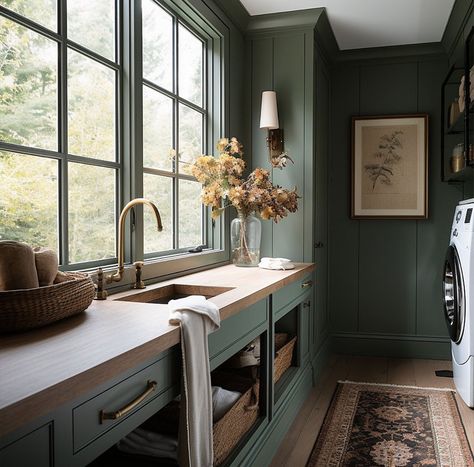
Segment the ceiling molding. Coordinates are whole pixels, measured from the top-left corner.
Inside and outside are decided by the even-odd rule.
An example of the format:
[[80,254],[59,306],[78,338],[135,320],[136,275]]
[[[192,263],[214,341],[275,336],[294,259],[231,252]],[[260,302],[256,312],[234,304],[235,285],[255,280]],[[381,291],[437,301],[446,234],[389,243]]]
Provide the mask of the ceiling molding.
[[[214,3],[224,12],[227,17],[240,31],[243,35],[247,30],[248,26],[251,16],[239,0],[213,0]],[[203,0],[207,3],[211,3],[211,0]]]
[[423,56],[434,58],[447,58],[446,52],[443,46],[440,42],[430,42],[432,43],[403,45],[397,46],[387,46],[370,48],[346,50],[341,51],[337,54],[336,61],[339,63],[369,60],[382,59],[392,60],[398,58],[405,60],[411,57],[417,60]]
[[464,29],[470,16],[474,8],[474,0],[456,0],[452,10],[441,41],[448,55],[452,55],[453,52],[460,38],[462,37]]
[[323,12],[325,12],[325,8],[314,8],[316,9],[301,10],[252,16],[251,15],[247,30],[250,33],[276,29],[297,28],[314,28]]

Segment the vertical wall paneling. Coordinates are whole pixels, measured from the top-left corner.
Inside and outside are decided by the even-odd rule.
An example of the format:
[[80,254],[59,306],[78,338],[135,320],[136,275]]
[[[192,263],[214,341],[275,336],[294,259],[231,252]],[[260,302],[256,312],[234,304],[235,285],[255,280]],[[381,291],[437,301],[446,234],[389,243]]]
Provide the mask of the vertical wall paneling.
[[[267,132],[259,128],[259,121],[262,91],[273,89],[273,38],[256,38],[251,40],[250,44],[251,78],[251,89],[250,93],[251,105],[251,156],[252,168],[259,167],[269,168],[268,154],[268,150],[266,142]],[[273,227],[272,222],[262,221],[262,230],[261,256],[273,256]]]
[[444,257],[443,253],[448,245],[450,229],[454,207],[457,203],[462,193],[457,188],[445,183],[439,183],[441,175],[441,169],[437,155],[436,148],[440,148],[440,133],[435,130],[441,127],[438,102],[439,98],[440,78],[434,79],[432,77],[443,77],[447,68],[447,60],[420,61],[419,68],[419,79],[422,84],[419,88],[418,99],[419,108],[430,114],[429,153],[429,218],[425,221],[418,221],[417,264],[417,333],[421,335],[432,335],[445,336],[444,316],[440,311],[440,304],[442,272]]
[[328,192],[329,202],[328,206],[329,240],[328,248],[329,262],[329,312],[332,329],[338,332],[357,332],[358,325],[359,223],[350,219],[350,203],[351,169],[350,158],[351,144],[351,116],[359,114],[359,75],[357,67],[343,65],[334,68],[332,73],[331,134],[331,152],[328,162]]
[[[360,221],[359,264],[359,332],[373,332],[382,331],[397,334],[402,333],[413,334],[415,330],[416,296],[416,221],[373,220],[375,221]],[[406,63],[359,66],[360,79],[359,115],[375,115],[416,113],[418,109],[417,97],[418,77],[417,61]]]
[[[278,35],[274,40],[274,88],[277,92],[280,126],[284,131],[285,149],[295,162],[282,170],[273,169],[273,182],[281,186],[290,188],[296,186],[301,195],[304,191],[305,151],[305,85],[305,34],[295,33]],[[303,261],[304,229],[304,206],[306,201],[303,196],[299,201],[299,210],[280,221],[273,229],[274,256],[289,258],[296,261]],[[310,149],[307,156],[311,156]]]
[[316,108],[314,124],[315,138],[315,155],[312,175],[314,180],[314,203],[312,208],[314,212],[314,243],[312,247],[314,251],[314,260],[317,265],[315,273],[315,308],[319,312],[314,315],[315,319],[313,332],[317,346],[321,343],[325,336],[328,326],[328,308],[327,304],[328,282],[328,173],[329,141],[331,110],[331,92],[330,77],[328,67],[316,43],[315,48],[315,71],[316,81],[315,104]]
[[[330,94],[331,81],[329,65],[323,58],[325,51],[315,43],[315,33],[322,10],[312,10],[310,14],[289,15],[288,22],[283,21],[281,15],[271,15],[261,18],[252,18],[248,34],[250,74],[252,78],[248,84],[248,96],[251,101],[252,137],[252,167],[262,166],[269,168],[264,132],[258,128],[259,120],[261,91],[272,88],[277,92],[280,126],[284,131],[285,150],[294,161],[282,170],[272,169],[272,178],[274,183],[287,188],[297,187],[300,198],[298,211],[277,223],[263,222],[262,254],[290,258],[295,261],[316,261],[313,314],[311,320],[313,340],[312,357],[316,355],[328,336],[328,318],[327,299],[328,277],[327,250],[328,238],[327,205],[327,160],[329,153],[330,109],[331,105]],[[314,247],[316,239],[324,244],[324,248],[316,251]],[[295,25],[294,21],[303,21]]]
[[[362,59],[344,63],[336,68],[333,87],[333,147],[329,174],[330,198],[329,209],[331,241],[329,309],[339,351],[399,355],[449,357],[449,346],[443,318],[440,285],[443,260],[448,241],[450,220],[454,207],[463,194],[455,187],[441,182],[438,164],[440,147],[439,134],[440,120],[439,95],[441,82],[447,70],[447,57],[412,54],[408,57]],[[341,166],[347,166],[350,155],[350,118],[354,115],[377,115],[429,113],[429,220],[351,220],[349,216],[350,179],[339,182]],[[346,285],[344,294],[339,284]],[[347,135],[342,142],[341,134]],[[347,85],[355,81],[358,85]]]

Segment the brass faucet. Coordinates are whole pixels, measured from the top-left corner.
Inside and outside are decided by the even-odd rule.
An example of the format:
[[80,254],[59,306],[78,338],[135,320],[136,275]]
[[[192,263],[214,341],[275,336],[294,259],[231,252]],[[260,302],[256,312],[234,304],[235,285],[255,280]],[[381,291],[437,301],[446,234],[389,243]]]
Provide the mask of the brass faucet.
[[163,226],[162,228],[161,216],[155,204],[144,198],[137,198],[130,201],[123,209],[120,215],[119,220],[118,250],[118,270],[113,274],[106,276],[106,283],[117,282],[122,280],[124,269],[124,263],[125,249],[124,245],[125,227],[125,220],[128,213],[133,206],[140,204],[149,206],[153,211],[157,220],[157,230],[161,233]]
[[[125,249],[124,245],[125,229],[125,220],[128,213],[131,208],[138,204],[147,205],[152,209],[157,220],[157,231],[162,231],[162,226],[161,217],[158,209],[154,203],[144,198],[136,198],[127,203],[120,214],[119,221],[118,246],[118,270],[114,273],[106,275],[105,280],[106,283],[118,282],[122,280],[124,271],[124,265]],[[106,299],[106,293],[101,286],[101,290],[97,292],[97,299]],[[105,293],[100,294],[100,292],[105,292]]]

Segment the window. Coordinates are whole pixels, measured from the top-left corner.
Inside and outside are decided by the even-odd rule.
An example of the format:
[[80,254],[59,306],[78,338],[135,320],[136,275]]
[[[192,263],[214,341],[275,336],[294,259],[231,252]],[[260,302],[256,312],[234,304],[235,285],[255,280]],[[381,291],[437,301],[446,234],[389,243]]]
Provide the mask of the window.
[[116,55],[115,1],[83,2],[67,1],[67,16],[61,23],[56,20],[57,4],[52,0],[31,1],[23,0],[9,0],[2,3],[18,16],[3,8],[0,17],[0,137],[2,144],[0,155],[0,237],[57,248],[63,266],[94,261],[106,262],[115,256],[115,226],[118,182],[121,170],[117,129],[119,125],[117,102],[121,70]]
[[[151,263],[181,256],[183,261],[156,274],[162,274],[227,259],[223,239],[224,223],[212,224],[199,200],[200,186],[188,172],[186,163],[199,154],[213,152],[213,142],[225,132],[223,109],[223,69],[224,52],[221,42],[226,33],[216,18],[181,5],[179,9],[169,0],[143,0],[137,3],[126,0],[34,0],[3,0],[0,7],[0,238],[57,248],[63,269],[80,269],[116,263],[116,225],[121,206],[134,197],[144,196],[156,202],[162,216],[164,231],[157,234],[150,212],[137,210],[131,217],[126,250],[128,262],[145,257]],[[208,255],[206,260],[187,260],[185,254],[196,245],[206,245]]]
[[[207,114],[204,95],[204,74],[205,42],[187,27],[174,15],[153,0],[142,0],[143,34],[143,164],[143,189],[145,197],[160,200],[164,234],[156,235],[155,222],[150,213],[145,213],[145,254],[189,249],[204,243],[203,209],[199,201],[201,187],[186,171],[186,163],[205,152],[204,137],[207,125]],[[170,157],[170,153],[179,155],[178,159]]]

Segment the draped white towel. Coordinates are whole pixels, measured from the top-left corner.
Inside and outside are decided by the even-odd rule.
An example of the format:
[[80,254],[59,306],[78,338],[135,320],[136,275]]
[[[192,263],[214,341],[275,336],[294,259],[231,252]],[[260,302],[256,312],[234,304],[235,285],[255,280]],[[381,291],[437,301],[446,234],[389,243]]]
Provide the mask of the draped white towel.
[[220,315],[218,307],[203,296],[193,295],[182,299],[172,300],[168,303],[170,324],[180,324],[181,344],[183,363],[184,397],[181,402],[181,410],[185,417],[185,427],[180,427],[179,461],[181,466],[198,467],[211,467],[213,463],[213,408],[208,345],[208,334],[218,329],[220,325]]

